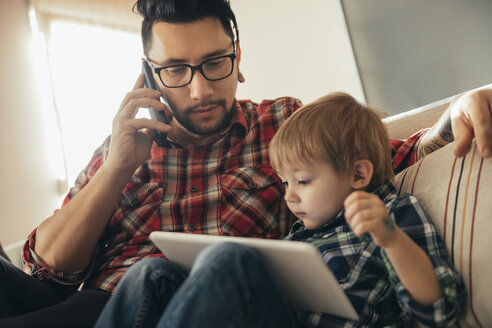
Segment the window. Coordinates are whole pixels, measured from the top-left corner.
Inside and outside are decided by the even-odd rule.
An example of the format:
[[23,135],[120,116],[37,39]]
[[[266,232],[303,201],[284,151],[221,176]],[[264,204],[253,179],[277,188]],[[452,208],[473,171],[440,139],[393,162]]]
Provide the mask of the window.
[[93,152],[111,132],[112,119],[116,113],[124,96],[133,86],[141,69],[140,58],[143,56],[139,34],[110,29],[98,26],[82,24],[60,20],[52,20],[49,29],[48,56],[53,89],[53,96],[57,107],[63,142],[67,172],[68,184],[72,185],[77,175],[85,166],[91,157]]

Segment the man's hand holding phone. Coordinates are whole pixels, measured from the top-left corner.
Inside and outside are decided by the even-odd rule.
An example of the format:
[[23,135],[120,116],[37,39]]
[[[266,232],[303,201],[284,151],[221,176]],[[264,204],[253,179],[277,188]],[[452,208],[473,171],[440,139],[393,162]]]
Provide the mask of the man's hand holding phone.
[[[152,72],[150,65],[146,60],[142,60],[142,72],[144,76],[144,87],[153,89],[161,92],[155,81]],[[154,120],[156,120],[169,125],[169,120],[164,111],[158,111],[151,106],[148,108],[151,118]],[[167,138],[167,134],[160,131],[155,131],[156,133],[154,140],[161,147],[168,145]],[[169,104],[163,94],[161,93],[161,100],[168,108],[170,111]]]
[[113,168],[124,178],[128,179],[134,172],[138,166],[148,159],[153,140],[155,135],[155,131],[166,133],[172,130],[170,126],[156,120],[144,118],[135,118],[139,108],[153,108],[157,111],[163,111],[168,107],[159,100],[162,92],[148,88],[143,88],[144,84],[144,77],[142,73],[138,78],[131,92],[126,95],[116,115],[113,120],[111,141],[108,156],[105,165]]

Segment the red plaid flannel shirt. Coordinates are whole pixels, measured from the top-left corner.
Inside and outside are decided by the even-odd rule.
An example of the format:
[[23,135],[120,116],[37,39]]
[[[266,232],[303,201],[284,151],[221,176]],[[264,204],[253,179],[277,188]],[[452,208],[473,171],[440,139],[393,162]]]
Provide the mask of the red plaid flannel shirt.
[[[112,292],[120,278],[132,264],[146,257],[165,257],[149,240],[149,233],[156,230],[272,238],[280,238],[285,236],[294,220],[283,200],[281,183],[269,164],[268,146],[272,137],[279,127],[301,104],[299,100],[292,98],[281,98],[271,101],[264,101],[259,104],[248,101],[237,101],[236,112],[229,129],[218,141],[207,145],[192,145],[176,148],[160,148],[154,143],[149,160],[139,167],[127,184],[94,253],[91,264],[82,272],[60,272],[43,263],[34,252],[36,229],[31,233],[24,247],[23,257],[26,273],[77,287],[85,280],[84,288],[98,288]],[[110,141],[109,137],[95,152],[87,167],[80,174],[64,201],[63,207],[89,182],[104,161],[108,152]],[[416,161],[412,147],[418,136],[406,142],[391,142],[398,168]]]

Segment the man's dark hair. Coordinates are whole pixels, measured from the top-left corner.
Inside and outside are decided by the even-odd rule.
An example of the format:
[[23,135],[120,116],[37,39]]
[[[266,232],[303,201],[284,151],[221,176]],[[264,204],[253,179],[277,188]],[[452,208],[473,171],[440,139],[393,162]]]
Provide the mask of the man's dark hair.
[[[152,34],[152,26],[156,21],[160,21],[168,23],[188,23],[197,21],[206,17],[214,16],[219,19],[226,33],[230,36],[233,41],[240,39],[235,16],[230,6],[229,0],[138,0],[132,9],[143,16],[141,32],[144,54],[147,55],[151,46]],[[235,38],[233,29],[235,31]]]

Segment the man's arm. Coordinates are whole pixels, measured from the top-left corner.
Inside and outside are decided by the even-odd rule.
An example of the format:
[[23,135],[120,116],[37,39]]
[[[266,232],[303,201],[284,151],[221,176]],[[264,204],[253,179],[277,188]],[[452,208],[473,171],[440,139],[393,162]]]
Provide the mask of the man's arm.
[[61,209],[52,216],[41,223],[36,231],[36,235],[34,251],[42,261],[58,271],[71,272],[82,270],[89,264],[94,250],[101,235],[115,207],[127,180],[125,175],[118,176],[118,174],[103,165],[97,172],[89,183],[72,199]]
[[158,121],[146,119],[134,119],[139,107],[147,107],[151,106],[156,109],[164,109],[165,105],[158,101],[161,92],[150,89],[142,89],[144,76],[140,75],[132,91],[128,93],[113,121],[112,137],[107,158],[91,180],[83,189],[60,210],[40,224],[37,230],[34,250],[37,256],[46,264],[59,271],[72,272],[84,269],[90,262],[97,243],[115,208],[123,190],[127,182],[136,169],[140,165],[148,158],[153,138],[153,130],[168,132],[170,127]]
[[423,135],[418,141],[416,145],[417,153],[417,160],[421,159],[427,155],[438,149],[443,147],[449,143],[454,141],[453,133],[451,123],[450,111],[450,107],[443,113],[443,114],[435,125],[425,133]]
[[480,88],[466,92],[459,96],[452,102],[436,124],[421,138],[416,146],[418,159],[422,158],[432,152],[455,140],[455,155],[462,158],[470,149],[473,138],[475,138],[479,152],[484,158],[492,158],[492,84]]

